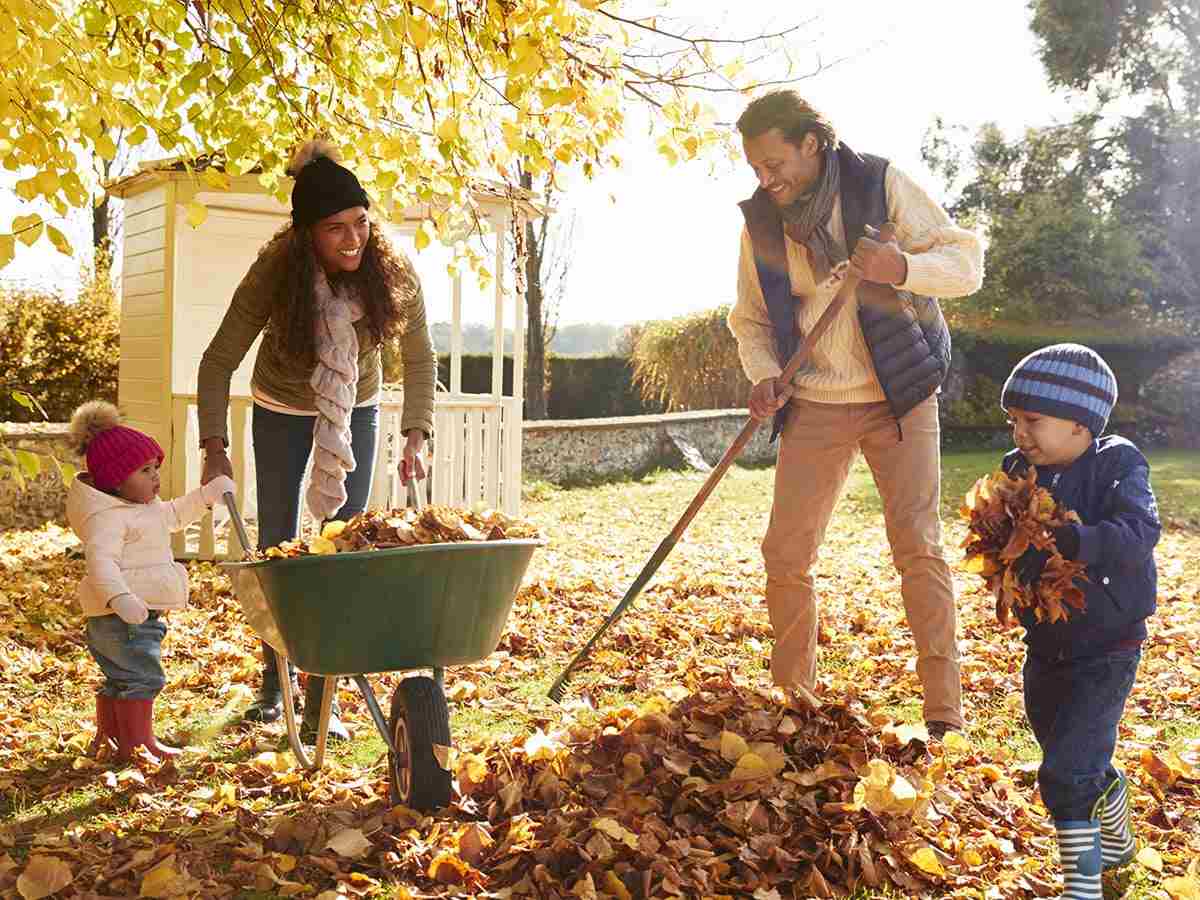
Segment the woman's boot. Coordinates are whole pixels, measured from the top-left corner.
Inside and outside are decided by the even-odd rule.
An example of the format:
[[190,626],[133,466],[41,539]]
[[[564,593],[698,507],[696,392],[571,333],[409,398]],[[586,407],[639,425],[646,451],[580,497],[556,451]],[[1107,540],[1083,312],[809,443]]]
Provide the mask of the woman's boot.
[[[243,715],[243,721],[268,723],[278,720],[282,715],[282,693],[275,650],[269,645],[262,641],[263,667],[261,684],[257,697]],[[299,712],[299,688],[295,673],[294,667],[288,662],[289,676],[292,680],[292,694]]]

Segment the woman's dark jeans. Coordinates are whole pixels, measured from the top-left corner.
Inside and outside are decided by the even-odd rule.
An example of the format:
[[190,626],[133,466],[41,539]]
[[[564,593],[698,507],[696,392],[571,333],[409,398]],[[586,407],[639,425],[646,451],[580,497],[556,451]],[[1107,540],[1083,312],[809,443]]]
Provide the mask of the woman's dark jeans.
[[[312,449],[314,417],[283,414],[255,405],[253,411],[252,430],[256,473],[259,534],[258,547],[263,550],[295,538],[299,532],[302,482]],[[346,478],[347,500],[333,519],[346,520],[365,509],[370,495],[375,458],[379,411],[377,406],[355,407],[351,420],[352,444],[356,467]],[[264,670],[263,675],[264,688],[271,686],[278,690],[278,675],[274,652],[264,642],[263,647]],[[307,695],[319,699],[323,686],[323,678],[309,677]],[[306,721],[315,725],[319,710],[306,708]]]

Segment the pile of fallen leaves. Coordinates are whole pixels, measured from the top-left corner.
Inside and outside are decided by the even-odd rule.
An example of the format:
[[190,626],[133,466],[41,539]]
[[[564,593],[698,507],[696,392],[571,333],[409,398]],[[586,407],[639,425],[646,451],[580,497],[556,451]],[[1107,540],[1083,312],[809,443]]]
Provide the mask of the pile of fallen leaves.
[[[513,746],[459,755],[453,764],[466,809],[477,808],[488,820],[485,842],[464,832],[424,867],[431,879],[471,890],[507,888],[512,896],[636,897],[671,896],[833,897],[862,888],[897,888],[907,897],[1001,880],[1000,868],[1017,849],[1042,853],[1050,832],[1019,789],[996,768],[980,772],[967,741],[955,734],[937,756],[928,753],[925,726],[897,725],[848,704],[821,705],[810,698],[783,706],[765,690],[750,688],[714,671],[693,690],[677,689],[674,703],[662,696],[612,712],[597,727],[576,725],[548,734],[537,732]],[[1026,873],[1007,883],[1009,888],[1048,894],[1052,886]]]
[[[1083,610],[1085,592],[1076,580],[1085,578],[1086,564],[1066,559],[1057,551],[1051,529],[1080,521],[1077,514],[1058,503],[1047,489],[1037,486],[1037,469],[1031,465],[1024,476],[1013,477],[999,471],[980,479],[968,493],[961,513],[970,529],[964,542],[967,570],[982,576],[997,598],[997,613],[1004,621],[1015,608],[1032,609],[1038,622],[1052,622],[1068,620],[1070,609]],[[1022,584],[1013,565],[1030,547],[1050,553],[1038,582],[1030,585]]]
[[419,510],[409,508],[389,511],[367,510],[345,522],[337,521],[326,523],[320,535],[309,540],[286,541],[275,547],[268,548],[263,555],[267,558],[290,558],[307,555],[326,555],[344,552],[391,549],[409,546],[454,542],[478,542],[511,539],[539,538],[537,526],[527,520],[508,516],[496,509],[468,510],[442,506],[429,506]]

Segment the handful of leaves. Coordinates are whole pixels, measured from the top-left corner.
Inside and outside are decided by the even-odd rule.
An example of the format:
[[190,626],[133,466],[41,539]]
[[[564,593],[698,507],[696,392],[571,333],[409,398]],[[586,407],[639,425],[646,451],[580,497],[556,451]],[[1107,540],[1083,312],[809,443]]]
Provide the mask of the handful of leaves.
[[[1076,580],[1084,577],[1086,566],[1082,563],[1065,559],[1057,549],[1051,529],[1080,521],[1077,514],[1059,504],[1047,490],[1036,485],[1037,469],[1031,466],[1024,476],[1012,477],[999,471],[978,480],[968,493],[960,513],[968,523],[969,532],[962,545],[966,551],[966,569],[984,578],[997,597],[997,616],[1006,623],[1015,607],[1032,609],[1038,622],[1067,621],[1071,609],[1082,610],[1085,604],[1084,592]],[[1039,579],[1031,585],[1022,584],[1013,565],[1031,547],[1048,552],[1049,556]]]
[[390,549],[408,546],[451,542],[484,541],[539,537],[538,528],[526,520],[510,517],[494,509],[474,511],[442,506],[429,506],[419,511],[411,508],[390,511],[368,510],[355,516],[346,522],[334,521],[325,525],[320,536],[305,542],[301,540],[287,541],[265,550],[264,558],[291,558],[309,555],[329,555],[341,552]]

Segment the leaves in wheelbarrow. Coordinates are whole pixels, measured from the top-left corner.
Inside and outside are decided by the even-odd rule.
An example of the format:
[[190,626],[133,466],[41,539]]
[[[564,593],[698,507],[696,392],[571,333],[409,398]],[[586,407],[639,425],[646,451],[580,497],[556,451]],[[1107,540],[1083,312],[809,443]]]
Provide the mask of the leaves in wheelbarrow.
[[307,542],[302,540],[288,541],[265,550],[266,558],[287,558],[308,555],[328,555],[336,553],[386,549],[425,544],[513,539],[539,537],[539,530],[531,522],[491,509],[469,510],[440,506],[429,506],[420,511],[411,508],[391,511],[369,510],[355,516],[347,522],[330,522],[325,525],[320,535]]

